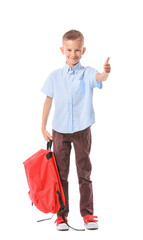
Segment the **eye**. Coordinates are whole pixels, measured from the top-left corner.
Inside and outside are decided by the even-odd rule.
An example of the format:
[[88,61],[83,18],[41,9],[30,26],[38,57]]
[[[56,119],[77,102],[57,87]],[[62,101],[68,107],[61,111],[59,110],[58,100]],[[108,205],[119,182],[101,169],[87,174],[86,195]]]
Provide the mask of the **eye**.
[[66,50],[69,51],[71,51],[71,49]]

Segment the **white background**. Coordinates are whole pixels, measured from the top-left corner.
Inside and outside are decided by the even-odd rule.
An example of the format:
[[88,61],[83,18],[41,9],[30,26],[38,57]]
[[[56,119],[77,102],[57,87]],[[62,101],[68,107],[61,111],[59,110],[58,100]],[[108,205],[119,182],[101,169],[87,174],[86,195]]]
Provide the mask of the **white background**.
[[[52,236],[60,238],[74,236],[86,239],[94,236],[98,239],[123,239],[132,238],[142,239],[143,208],[142,185],[143,180],[142,173],[142,164],[143,156],[142,152],[143,132],[142,124],[143,120],[142,105],[143,99],[142,95],[143,79],[142,74],[143,44],[142,25],[143,19],[141,1],[124,0],[116,1],[75,0],[69,1],[64,0],[40,1],[35,0],[13,1],[6,0],[0,2],[0,116],[0,136],[1,140],[0,147],[0,159],[1,163],[0,172],[0,221],[2,239],[43,239],[47,239]],[[41,121],[43,104],[45,97],[40,91],[45,80],[52,70],[65,66],[65,57],[60,53],[61,40],[64,33],[72,29],[76,29],[82,32],[85,38],[85,46],[87,50],[81,61],[82,66],[92,66],[102,73],[105,60],[109,55],[112,72],[101,90],[95,89],[93,99],[96,119],[96,123],[92,126],[92,146],[91,153],[93,186],[94,190],[94,205],[95,213],[99,218],[99,231],[73,232],[56,232],[54,222],[56,216],[50,221],[39,223],[35,222],[40,218],[47,217],[30,205],[30,200],[28,196],[28,188],[24,170],[23,161],[42,148],[46,149],[46,143],[41,133]],[[79,210],[79,195],[74,152],[72,148],[69,182],[70,211],[69,222],[72,226],[82,228],[83,223]],[[52,127],[51,122],[54,109],[52,108],[47,128],[51,133]]]

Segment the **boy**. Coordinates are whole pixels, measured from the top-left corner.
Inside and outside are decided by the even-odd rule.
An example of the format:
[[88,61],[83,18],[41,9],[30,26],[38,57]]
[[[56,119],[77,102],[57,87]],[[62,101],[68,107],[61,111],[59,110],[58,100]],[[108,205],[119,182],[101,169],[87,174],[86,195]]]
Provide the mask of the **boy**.
[[[102,81],[106,80],[110,72],[109,58],[108,57],[104,65],[104,73],[99,73],[95,68],[81,66],[80,59],[87,49],[84,47],[84,38],[81,32],[74,30],[70,30],[63,35],[63,45],[60,49],[67,59],[64,67],[56,70],[51,73],[44,84],[41,90],[47,96],[43,107],[42,124],[41,130],[46,141],[53,140],[53,150],[56,160],[65,196],[66,205],[65,216],[67,217],[69,212],[68,197],[68,179],[70,156],[71,146],[71,142],[73,142],[75,152],[80,194],[80,211],[82,218],[83,216],[84,223],[87,229],[98,229],[97,217],[93,216],[93,198],[92,183],[90,179],[91,169],[91,164],[89,156],[91,145],[91,133],[90,126],[95,122],[92,101],[93,88],[95,87],[102,88]],[[46,129],[47,120],[51,109],[53,99],[54,97],[55,111],[52,124],[52,137]],[[59,213],[56,221],[58,231],[59,230],[68,230],[68,226],[63,221]]]

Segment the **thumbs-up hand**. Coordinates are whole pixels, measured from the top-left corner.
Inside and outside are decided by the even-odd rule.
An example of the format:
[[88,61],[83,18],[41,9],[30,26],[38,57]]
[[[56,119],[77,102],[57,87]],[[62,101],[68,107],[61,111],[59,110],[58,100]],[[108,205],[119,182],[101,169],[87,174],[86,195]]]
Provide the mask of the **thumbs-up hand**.
[[110,73],[111,69],[111,67],[109,63],[108,63],[110,58],[108,57],[105,63],[104,64],[104,72],[109,73]]

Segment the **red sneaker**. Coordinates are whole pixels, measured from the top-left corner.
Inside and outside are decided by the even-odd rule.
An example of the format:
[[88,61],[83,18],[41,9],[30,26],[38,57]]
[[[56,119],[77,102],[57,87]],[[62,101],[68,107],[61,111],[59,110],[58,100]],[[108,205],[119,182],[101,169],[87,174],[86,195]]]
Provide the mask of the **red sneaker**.
[[90,230],[94,230],[98,229],[98,225],[97,222],[99,221],[93,218],[99,218],[96,216],[91,215],[87,215],[83,217],[85,228],[86,226],[86,229]]
[[[61,216],[57,218],[55,222],[56,224],[56,229],[60,231],[65,231],[69,230],[69,228],[62,218]],[[66,222],[67,221],[68,221],[66,217],[65,215]]]

